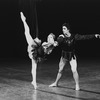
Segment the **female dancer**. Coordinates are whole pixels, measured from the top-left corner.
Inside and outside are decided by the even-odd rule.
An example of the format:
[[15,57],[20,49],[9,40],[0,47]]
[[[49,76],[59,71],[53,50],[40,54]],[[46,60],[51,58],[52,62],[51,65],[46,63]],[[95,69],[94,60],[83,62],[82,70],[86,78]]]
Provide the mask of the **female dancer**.
[[33,79],[31,83],[32,83],[35,89],[37,88],[36,77],[36,71],[38,62],[42,61],[40,60],[42,59],[47,55],[51,53],[54,47],[54,45],[57,43],[53,40],[55,39],[55,35],[52,33],[49,34],[47,38],[47,42],[45,42],[41,43],[41,40],[37,37],[34,39],[31,37],[29,27],[26,22],[26,18],[22,12],[20,12],[21,18],[22,21],[25,29],[25,32],[24,32],[28,45],[28,50],[29,58],[31,59],[32,63],[32,71],[31,69],[32,77]]

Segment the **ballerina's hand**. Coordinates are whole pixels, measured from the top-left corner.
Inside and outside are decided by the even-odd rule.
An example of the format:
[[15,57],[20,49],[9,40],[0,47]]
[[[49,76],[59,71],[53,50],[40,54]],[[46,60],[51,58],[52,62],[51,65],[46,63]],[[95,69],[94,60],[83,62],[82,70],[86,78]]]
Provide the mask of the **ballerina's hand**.
[[58,44],[56,40],[53,45],[56,47]]

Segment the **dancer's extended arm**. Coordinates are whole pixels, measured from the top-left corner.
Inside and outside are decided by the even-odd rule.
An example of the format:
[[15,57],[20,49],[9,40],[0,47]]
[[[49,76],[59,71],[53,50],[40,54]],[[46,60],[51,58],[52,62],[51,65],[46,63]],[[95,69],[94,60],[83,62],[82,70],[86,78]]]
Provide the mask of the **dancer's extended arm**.
[[82,35],[76,34],[75,36],[75,40],[82,40],[91,39],[95,37],[98,38],[100,38],[100,35],[98,34],[94,34],[86,35]]
[[33,41],[32,36],[31,38],[29,27],[26,22],[26,18],[22,12],[20,12],[21,18],[24,25],[25,30],[24,34],[25,32],[25,35],[28,45],[31,45]]

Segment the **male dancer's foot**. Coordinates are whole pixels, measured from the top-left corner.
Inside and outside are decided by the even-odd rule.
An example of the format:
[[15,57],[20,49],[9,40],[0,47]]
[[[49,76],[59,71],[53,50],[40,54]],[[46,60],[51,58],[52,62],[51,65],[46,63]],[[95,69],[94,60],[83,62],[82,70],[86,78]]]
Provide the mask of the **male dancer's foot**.
[[76,85],[75,90],[79,91],[80,89],[79,85]]
[[34,89],[37,89],[37,84],[36,83],[32,81],[31,83],[34,87]]
[[[50,85],[48,86],[51,87],[57,87],[59,85],[55,82]],[[75,90],[79,91],[80,89],[79,85],[76,85]]]
[[51,87],[57,87],[59,85],[55,82],[50,85],[48,86]]

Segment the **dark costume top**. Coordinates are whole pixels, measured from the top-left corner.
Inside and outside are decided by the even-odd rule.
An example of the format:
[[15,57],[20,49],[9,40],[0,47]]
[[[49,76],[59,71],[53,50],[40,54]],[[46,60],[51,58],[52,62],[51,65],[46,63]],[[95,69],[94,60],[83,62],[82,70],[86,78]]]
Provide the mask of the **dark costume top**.
[[[49,45],[50,46],[46,45],[45,47],[44,46],[42,46],[42,44],[38,44],[37,42],[34,41],[36,43],[36,45],[33,44],[33,45],[31,45],[31,47],[30,47],[30,51],[28,51],[31,57],[31,58],[35,59],[38,62],[45,60],[47,55],[50,54],[53,48],[55,47],[53,45]],[[46,48],[45,48],[46,47]],[[50,53],[49,53],[50,52]]]
[[75,60],[75,41],[77,40],[81,40],[90,39],[94,37],[96,35],[92,34],[94,35],[78,35],[80,34],[73,35],[72,33],[70,37],[66,37],[63,33],[62,35],[59,35],[58,39],[57,37],[58,46],[59,44],[62,50],[62,57],[69,61],[72,59],[72,56]]
[[40,46],[37,42],[37,45],[31,45],[32,49],[31,51],[32,55],[33,60],[34,59],[38,62],[40,62],[45,56],[44,49],[40,43]]

